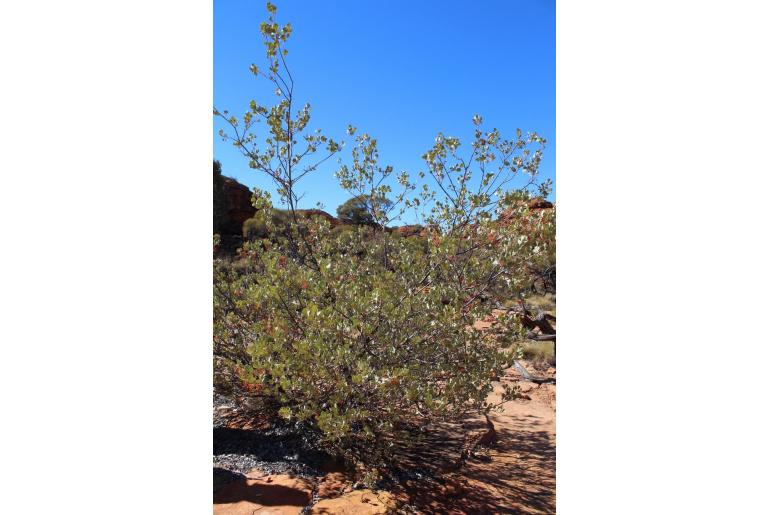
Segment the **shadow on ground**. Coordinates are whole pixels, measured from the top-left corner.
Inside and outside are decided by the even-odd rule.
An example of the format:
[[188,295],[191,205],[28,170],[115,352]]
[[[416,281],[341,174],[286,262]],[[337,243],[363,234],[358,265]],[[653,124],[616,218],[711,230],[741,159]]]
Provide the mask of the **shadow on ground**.
[[214,494],[213,500],[214,504],[224,504],[237,503],[244,501],[262,506],[291,506],[304,507],[310,503],[312,497],[308,491],[293,488],[282,485],[256,484],[246,478],[239,478],[222,488]]
[[[480,452],[476,457],[472,458],[457,472],[425,480],[410,480],[404,485],[409,504],[422,512],[441,514],[480,513],[505,513],[550,514],[555,513],[555,443],[547,431],[516,431],[501,427],[498,431],[498,443],[488,452]],[[520,422],[531,426],[535,422],[522,418]],[[446,463],[448,458],[443,458],[439,463]],[[441,454],[437,449],[434,453]]]
[[257,460],[265,462],[287,462],[301,464],[313,470],[321,471],[324,464],[330,460],[328,455],[312,448],[308,436],[293,432],[278,430],[267,432],[244,429],[236,429],[225,427],[213,428],[213,456],[230,455],[245,455],[252,456]]
[[[498,439],[493,449],[479,452],[458,469],[457,464],[466,437],[486,428],[484,420],[473,420],[463,424],[446,424],[433,426],[424,431],[412,429],[396,435],[393,442],[397,450],[392,462],[392,476],[377,487],[393,491],[402,502],[421,512],[438,514],[491,513],[555,514],[555,444],[552,419],[519,412],[494,416]],[[251,459],[260,461],[257,467],[271,474],[284,474],[319,477],[329,470],[330,456],[311,448],[312,435],[285,428],[275,428],[267,431],[214,427],[214,501],[216,505],[246,501],[268,506],[286,505],[305,506],[309,503],[308,492],[283,485],[259,484],[244,475],[253,466],[253,461],[240,461],[231,466],[231,460]]]

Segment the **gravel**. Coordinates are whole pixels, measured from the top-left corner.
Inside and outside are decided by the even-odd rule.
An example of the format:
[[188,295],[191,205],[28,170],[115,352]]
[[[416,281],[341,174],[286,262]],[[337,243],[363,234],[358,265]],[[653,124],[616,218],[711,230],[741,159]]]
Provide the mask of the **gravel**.
[[[288,474],[308,478],[317,478],[325,474],[322,470],[323,464],[331,459],[328,455],[312,448],[312,435],[293,425],[277,425],[266,430],[250,430],[227,427],[227,422],[235,416],[241,415],[245,412],[231,399],[223,395],[214,394],[213,458],[215,490],[225,484],[243,477],[251,470],[257,469],[268,474]],[[416,468],[409,470],[392,470],[378,482],[378,488],[386,488],[410,479],[424,480],[434,477],[435,471],[425,468]]]
[[267,461],[259,460],[257,455],[251,454],[223,454],[214,456],[213,463],[214,467],[237,473],[244,475],[253,469],[258,469],[268,474],[288,474],[306,477],[316,477],[320,474],[317,470],[302,463],[286,461]]
[[295,426],[287,425],[278,425],[266,430],[239,429],[227,427],[228,420],[244,411],[231,399],[221,394],[214,394],[213,427],[213,452],[214,484],[215,490],[228,483],[242,477],[252,469],[257,469],[269,474],[290,474],[307,478],[323,476],[322,465],[328,459],[327,455],[312,448],[310,435]]

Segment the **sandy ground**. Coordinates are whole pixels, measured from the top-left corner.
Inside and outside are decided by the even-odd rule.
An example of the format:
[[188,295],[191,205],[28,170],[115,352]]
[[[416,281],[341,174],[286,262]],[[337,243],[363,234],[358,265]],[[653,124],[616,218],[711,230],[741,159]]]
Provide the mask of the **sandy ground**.
[[[555,384],[538,385],[527,381],[519,381],[524,398],[504,403],[502,411],[489,415],[497,431],[497,443],[488,450],[480,450],[474,458],[469,459],[459,471],[446,473],[436,481],[410,481],[398,495],[413,512],[444,514],[481,513],[485,514],[502,513],[543,514],[555,513]],[[522,379],[516,370],[510,368],[490,396],[491,401],[499,402],[503,390],[501,382]],[[475,419],[464,424],[464,431],[478,431],[484,428],[484,419]],[[537,373],[542,377],[555,377],[555,370],[551,369],[546,373]],[[522,362],[533,373],[528,363]]]

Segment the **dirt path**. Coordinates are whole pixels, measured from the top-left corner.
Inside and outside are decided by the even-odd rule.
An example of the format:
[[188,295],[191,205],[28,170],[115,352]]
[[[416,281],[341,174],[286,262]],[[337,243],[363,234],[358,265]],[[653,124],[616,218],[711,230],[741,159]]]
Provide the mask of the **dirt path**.
[[[471,492],[485,493],[481,497],[490,502],[488,506],[502,513],[555,513],[555,385],[538,385],[528,382],[521,382],[522,393],[530,398],[508,402],[503,406],[504,412],[490,416],[495,425],[498,436],[497,446],[489,453],[490,462],[468,462],[464,474],[474,486]],[[498,384],[493,395],[497,401],[503,390]]]
[[[555,512],[555,385],[549,384],[539,385],[523,380],[520,384],[524,398],[504,403],[502,412],[493,413],[490,417],[496,428],[497,444],[487,452],[479,452],[477,457],[469,459],[460,471],[446,475],[435,484],[425,481],[408,485],[400,497],[407,500],[412,510],[424,513],[449,514],[476,513],[492,514],[497,513],[550,514]],[[474,431],[484,427],[484,418],[470,421],[463,429]],[[502,383],[496,383],[494,392],[490,396],[491,401],[499,402],[503,391]],[[501,381],[521,380],[520,374],[511,367]],[[554,377],[556,372],[552,369],[543,376]]]

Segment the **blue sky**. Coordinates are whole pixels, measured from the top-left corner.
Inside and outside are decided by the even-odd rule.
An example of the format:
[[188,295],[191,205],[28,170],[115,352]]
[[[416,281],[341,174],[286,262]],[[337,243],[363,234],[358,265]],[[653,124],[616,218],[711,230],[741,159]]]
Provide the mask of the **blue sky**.
[[[537,132],[548,140],[540,172],[543,178],[555,178],[555,2],[551,0],[437,1],[327,1],[275,0],[278,23],[291,22],[293,29],[287,62],[294,77],[296,104],[312,103],[311,130],[321,127],[328,136],[343,139],[348,123],[378,138],[381,162],[414,175],[425,168],[420,156],[431,147],[438,132],[460,137],[467,149],[473,133],[472,116],[477,113],[484,117],[484,129],[499,128],[504,137],[514,137],[516,128]],[[265,66],[264,51],[258,26],[266,17],[264,0],[214,0],[214,106],[238,114],[247,110],[249,99],[272,105],[276,98],[267,80],[255,78],[249,71],[250,63]],[[313,207],[319,200],[331,214],[349,196],[338,185],[333,175],[338,165],[331,159],[326,166],[305,177],[297,188],[305,194],[300,207]],[[251,187],[274,190],[270,182],[249,167],[240,153],[216,134],[221,125],[214,120],[214,157],[222,162],[223,173]],[[350,142],[342,157],[349,157]]]

